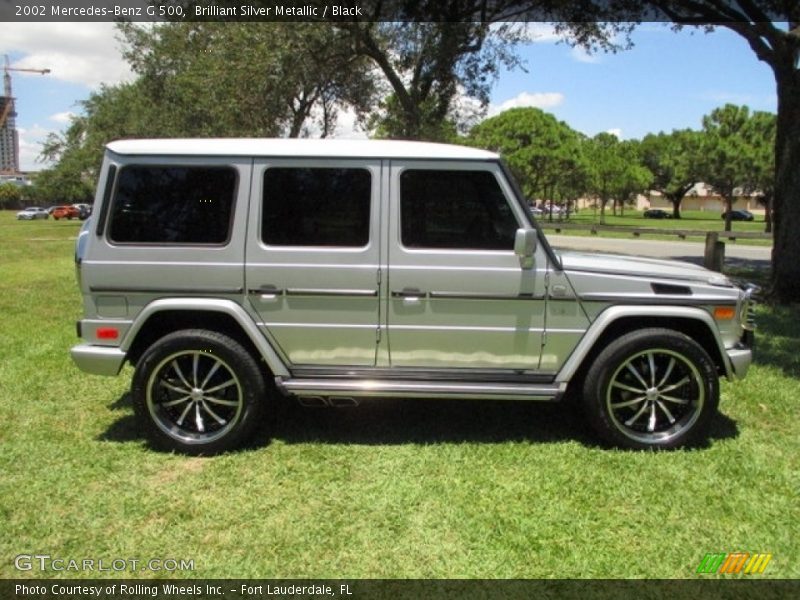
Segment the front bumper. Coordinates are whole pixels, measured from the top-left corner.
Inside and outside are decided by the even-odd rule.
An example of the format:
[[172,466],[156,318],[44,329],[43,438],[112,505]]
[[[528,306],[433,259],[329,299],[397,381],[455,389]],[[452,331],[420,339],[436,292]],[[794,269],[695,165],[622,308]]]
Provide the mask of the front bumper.
[[117,375],[121,369],[125,360],[125,352],[119,348],[93,345],[89,344],[80,344],[72,348],[70,352],[72,358],[76,365],[83,371],[91,374],[111,376]]
[[745,377],[752,362],[752,348],[741,346],[741,345],[726,351],[731,367],[732,374],[728,379],[741,379]]

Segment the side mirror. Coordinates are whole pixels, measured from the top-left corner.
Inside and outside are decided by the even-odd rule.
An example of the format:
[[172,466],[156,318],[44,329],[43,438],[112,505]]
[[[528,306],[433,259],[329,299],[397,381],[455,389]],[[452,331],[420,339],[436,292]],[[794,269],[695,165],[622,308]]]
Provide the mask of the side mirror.
[[538,238],[537,230],[521,228],[516,231],[514,245],[514,253],[519,257],[522,268],[529,269],[533,267],[533,257],[536,249]]

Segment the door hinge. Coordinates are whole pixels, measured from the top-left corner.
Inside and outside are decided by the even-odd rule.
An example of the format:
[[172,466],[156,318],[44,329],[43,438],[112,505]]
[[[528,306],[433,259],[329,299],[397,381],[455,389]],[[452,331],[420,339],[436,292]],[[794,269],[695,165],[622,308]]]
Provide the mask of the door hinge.
[[380,343],[381,339],[381,327],[378,327],[376,330],[376,343]]
[[382,273],[381,269],[378,269],[377,272],[377,284],[380,285],[382,281]]

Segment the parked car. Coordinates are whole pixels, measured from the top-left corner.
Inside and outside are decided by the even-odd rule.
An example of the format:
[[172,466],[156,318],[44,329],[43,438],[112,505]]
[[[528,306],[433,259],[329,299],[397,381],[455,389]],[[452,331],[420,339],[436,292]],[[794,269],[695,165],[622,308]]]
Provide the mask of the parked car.
[[92,211],[92,206],[89,204],[81,203],[77,203],[72,205],[76,209],[78,210],[78,218],[81,220],[86,220],[90,216]]
[[19,211],[16,215],[16,219],[21,220],[49,219],[49,215],[46,209],[38,207],[29,207]]
[[70,220],[80,217],[80,211],[73,206],[64,205],[62,206],[58,206],[52,211],[52,215],[55,220],[58,220],[62,218],[66,218]]
[[[730,213],[732,221],[754,221],[754,215],[750,212],[746,210],[731,210]],[[723,220],[726,219],[728,212],[724,212],[721,216]]]
[[530,213],[537,217],[543,215],[543,210],[540,208],[534,205],[530,205]]
[[214,454],[243,446],[274,411],[279,393],[312,406],[355,406],[362,397],[444,398],[555,401],[570,397],[599,437],[611,445],[639,449],[669,449],[704,442],[718,407],[720,376],[733,381],[745,376],[752,360],[754,288],[739,289],[726,276],[683,262],[554,250],[535,222],[498,154],[468,147],[414,142],[350,140],[118,140],[107,145],[99,185],[97,223],[86,222],[76,244],[76,269],[84,312],[71,358],[85,372],[116,377],[126,362],[134,366],[130,397],[140,427],[155,446],[191,454]]
[[671,218],[672,215],[668,212],[662,209],[651,209],[644,210],[643,216],[644,218],[655,219],[666,219]]

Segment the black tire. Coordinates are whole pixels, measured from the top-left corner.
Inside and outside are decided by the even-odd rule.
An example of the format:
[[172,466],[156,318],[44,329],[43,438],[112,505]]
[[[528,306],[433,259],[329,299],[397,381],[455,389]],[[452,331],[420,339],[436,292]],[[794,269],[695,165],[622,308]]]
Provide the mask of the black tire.
[[718,375],[713,361],[702,347],[686,335],[669,329],[652,328],[631,332],[615,340],[602,350],[588,370],[583,389],[583,409],[590,425],[605,441],[615,446],[636,449],[671,449],[698,444],[706,439],[711,420],[717,410],[719,399]]
[[261,422],[267,397],[264,378],[254,357],[240,344],[228,336],[212,331],[193,329],[177,331],[158,340],[145,352],[137,364],[132,383],[132,403],[141,427],[156,448],[194,455],[213,455],[239,448],[248,442]]

